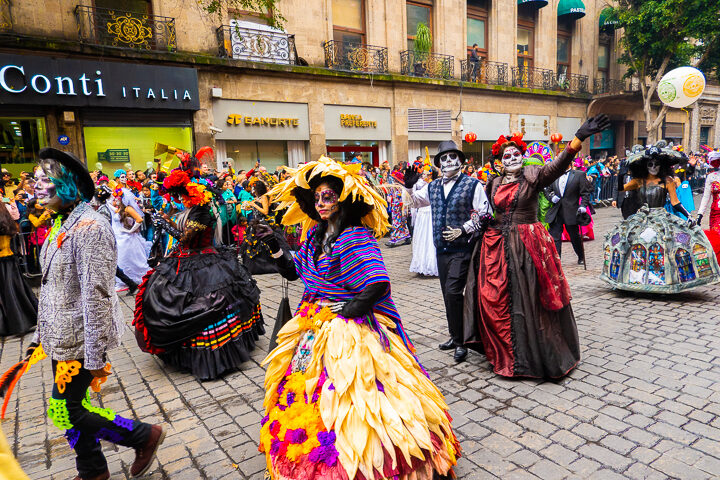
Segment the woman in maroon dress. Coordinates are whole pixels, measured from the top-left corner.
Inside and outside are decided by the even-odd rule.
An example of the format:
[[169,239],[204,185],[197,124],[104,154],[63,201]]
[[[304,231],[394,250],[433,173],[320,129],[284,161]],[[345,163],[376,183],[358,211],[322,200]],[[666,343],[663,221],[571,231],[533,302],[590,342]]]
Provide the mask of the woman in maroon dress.
[[523,165],[523,155],[526,145],[518,134],[507,140],[503,135],[493,147],[493,154],[502,161],[503,173],[486,184],[486,193],[495,211],[495,216],[476,247],[466,289],[466,317],[473,316],[475,321],[465,323],[471,330],[466,337],[469,342],[480,342],[495,373],[509,377],[562,377],[576,366],[581,358],[576,324],[570,302],[571,296],[553,240],[537,218],[538,194],[563,174],[586,138],[609,127],[607,116],[601,115],[589,119],[577,132],[574,138],[555,160],[545,165]]

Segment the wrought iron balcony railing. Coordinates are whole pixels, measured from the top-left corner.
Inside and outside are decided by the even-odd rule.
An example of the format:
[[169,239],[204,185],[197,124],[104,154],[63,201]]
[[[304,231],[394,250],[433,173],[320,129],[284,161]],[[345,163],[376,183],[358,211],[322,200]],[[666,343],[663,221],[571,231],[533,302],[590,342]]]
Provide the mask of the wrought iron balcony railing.
[[116,47],[173,52],[177,50],[175,19],[173,18],[119,10],[89,7],[91,6],[76,5],[74,12],[76,19],[80,41],[98,45],[106,45]]
[[454,57],[450,55],[445,55],[407,50],[400,53],[401,57],[401,74],[406,75],[419,77],[449,79],[454,77]]
[[589,86],[589,78],[585,75],[573,74],[558,74],[556,80],[556,90],[567,91],[571,93],[590,93]]
[[478,62],[469,59],[461,61],[461,80],[469,82],[473,82],[491,85],[508,85],[508,64],[500,62],[493,62],[482,59]]
[[265,30],[249,28],[234,24],[220,26],[216,31],[219,49],[219,56],[229,58],[260,62],[280,64],[297,64],[297,54],[294,36],[277,30]]
[[372,73],[387,73],[388,69],[388,48],[350,42],[343,42],[332,40],[323,43],[326,67],[331,69],[355,72]]
[[548,90],[555,90],[556,82],[555,74],[553,70],[532,67],[520,66],[512,68],[512,85],[517,87],[534,88],[538,88]]
[[616,94],[621,93],[625,91],[625,82],[621,80],[612,79],[604,78],[594,78],[594,86],[593,90],[595,95],[604,94]]

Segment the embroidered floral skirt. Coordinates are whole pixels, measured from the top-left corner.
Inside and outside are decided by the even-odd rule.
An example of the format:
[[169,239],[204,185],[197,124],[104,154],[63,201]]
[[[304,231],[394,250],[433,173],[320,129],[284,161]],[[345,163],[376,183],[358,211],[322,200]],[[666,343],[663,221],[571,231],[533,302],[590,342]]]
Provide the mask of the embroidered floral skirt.
[[265,453],[270,477],[277,480],[356,480],[404,479],[431,480],[435,474],[454,476],[453,468],[460,453],[460,446],[452,430],[448,408],[440,391],[429,379],[399,336],[393,332],[394,324],[386,317],[376,314],[378,328],[371,328],[367,323],[345,319],[316,304],[304,303],[297,314],[278,333],[278,345],[263,362],[267,367],[265,382],[265,416],[262,422],[260,450]]

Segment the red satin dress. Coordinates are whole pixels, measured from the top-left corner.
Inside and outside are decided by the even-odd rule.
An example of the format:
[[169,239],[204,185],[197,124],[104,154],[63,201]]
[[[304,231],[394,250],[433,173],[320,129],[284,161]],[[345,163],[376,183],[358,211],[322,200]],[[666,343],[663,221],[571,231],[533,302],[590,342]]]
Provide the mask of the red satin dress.
[[480,247],[477,292],[479,312],[478,329],[485,353],[495,373],[509,377],[562,377],[578,364],[580,357],[578,334],[570,301],[571,295],[552,238],[542,224],[537,221],[537,188],[525,180],[522,186],[519,182],[500,185],[491,193],[495,211],[495,220],[485,233]]

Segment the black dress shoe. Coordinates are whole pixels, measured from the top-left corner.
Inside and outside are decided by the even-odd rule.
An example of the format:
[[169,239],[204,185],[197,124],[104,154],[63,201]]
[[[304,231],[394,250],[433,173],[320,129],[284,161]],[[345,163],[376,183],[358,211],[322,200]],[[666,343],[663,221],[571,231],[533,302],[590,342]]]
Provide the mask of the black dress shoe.
[[455,348],[454,359],[458,363],[462,362],[466,359],[468,352],[467,348],[460,346],[459,346]]
[[578,258],[578,265],[584,265],[585,261],[584,258]]
[[456,347],[455,346],[453,339],[451,339],[446,342],[441,344],[439,344],[439,349],[443,351],[450,350]]

